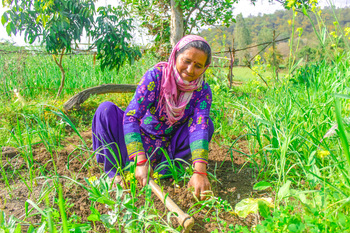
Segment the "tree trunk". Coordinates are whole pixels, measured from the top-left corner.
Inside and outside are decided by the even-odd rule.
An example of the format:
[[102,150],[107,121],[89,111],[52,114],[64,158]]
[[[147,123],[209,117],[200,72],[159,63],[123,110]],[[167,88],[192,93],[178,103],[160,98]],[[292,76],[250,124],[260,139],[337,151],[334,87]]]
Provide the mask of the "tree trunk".
[[179,1],[177,4],[176,0],[171,0],[171,25],[170,23],[171,29],[171,36],[170,41],[173,48],[179,40],[184,36],[184,25],[183,12],[180,6],[180,5]]
[[62,65],[63,56],[65,51],[65,48],[63,48],[61,52],[60,58],[58,62],[57,59],[55,55],[53,55],[54,60],[58,67],[59,67],[61,74],[61,81],[59,89],[57,94],[56,99],[57,100],[61,94],[62,91],[64,86],[65,78],[65,71]]
[[92,95],[98,94],[113,93],[131,93],[135,91],[137,86],[138,85],[124,84],[104,84],[99,86],[86,89],[75,95],[68,100],[63,106],[64,110],[67,111],[73,109],[74,107],[78,109],[79,109],[81,104],[85,101]]
[[57,94],[56,99],[57,100],[61,94],[64,86],[65,78],[65,71],[63,67],[60,63],[56,64],[58,65],[61,72],[61,81],[59,89]]

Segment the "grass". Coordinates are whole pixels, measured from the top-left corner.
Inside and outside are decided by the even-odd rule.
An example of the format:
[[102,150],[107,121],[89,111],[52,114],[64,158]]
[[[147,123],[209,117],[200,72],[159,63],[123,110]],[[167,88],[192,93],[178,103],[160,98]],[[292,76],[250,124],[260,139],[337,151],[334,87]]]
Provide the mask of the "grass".
[[[350,230],[350,169],[348,116],[350,112],[349,71],[350,52],[334,48],[322,61],[301,65],[291,57],[288,72],[280,74],[279,82],[274,78],[267,65],[259,61],[252,69],[259,72],[268,82],[268,88],[256,74],[245,68],[234,68],[235,80],[243,83],[230,89],[227,82],[227,69],[208,68],[207,79],[214,95],[211,114],[215,127],[215,141],[231,151],[239,152],[247,158],[246,166],[254,170],[257,180],[265,181],[263,190],[269,190],[268,195],[274,198],[274,207],[267,207],[260,202],[255,203],[262,217],[257,226],[249,229],[243,226],[230,226],[218,216],[223,211],[237,214],[237,210],[220,197],[213,197],[190,208],[189,213],[193,214],[205,208],[212,209],[214,214],[206,216],[205,221],[217,223],[218,232],[286,232],[345,232]],[[81,153],[72,157],[68,156],[68,161],[80,161],[82,167],[91,168],[93,153],[79,133],[89,128],[94,110],[101,101],[110,100],[125,108],[133,94],[112,94],[90,98],[80,110],[66,114],[60,110],[62,103],[79,90],[104,83],[136,83],[142,74],[158,60],[148,53],[133,66],[125,65],[118,74],[112,71],[102,73],[98,67],[93,66],[91,56],[67,56],[64,61],[67,72],[67,83],[62,97],[56,103],[52,99],[59,85],[60,74],[49,56],[14,55],[1,56],[0,63],[4,68],[0,72],[2,82],[0,86],[1,99],[4,104],[0,107],[1,125],[0,146],[15,146],[20,152],[15,158],[4,158],[1,153],[1,181],[11,195],[14,182],[19,180],[25,184],[29,191],[24,223],[30,224],[29,230],[44,229],[51,231],[86,231],[96,229],[96,224],[102,224],[108,232],[117,232],[114,226],[121,226],[118,230],[142,231],[146,229],[155,232],[165,231],[178,232],[182,228],[174,229],[170,221],[159,220],[159,216],[165,216],[155,210],[149,187],[138,190],[134,176],[124,175],[129,181],[129,194],[119,186],[113,190],[110,179],[101,171],[101,179],[79,179],[79,174],[73,174],[69,177],[59,175],[54,162],[63,143],[70,135],[77,135],[80,139],[79,145],[74,145]],[[91,202],[91,214],[86,222],[80,221],[77,215],[65,216],[70,203],[62,197],[62,182],[84,188],[89,194]],[[33,156],[34,146],[43,144],[52,159],[42,166],[38,166]],[[21,222],[0,211],[0,229],[12,230],[21,229]],[[177,183],[191,172],[181,167],[176,169],[177,161],[167,161]],[[28,199],[40,180],[45,184],[39,198],[34,201]],[[29,219],[36,209],[42,218],[40,225],[32,224]],[[241,152],[237,146],[239,139],[247,144],[249,152]],[[98,203],[109,207],[109,214],[100,213],[97,208]],[[134,207],[141,195],[145,195],[145,204],[141,207]],[[13,95],[14,89],[18,89],[24,100],[15,102],[18,98]],[[336,123],[338,128],[332,136],[324,136]],[[48,190],[53,191],[54,198],[49,197]],[[237,171],[232,160],[232,173]],[[83,156],[84,152],[90,158],[86,161]],[[18,167],[11,164],[19,164],[21,160],[25,161]],[[336,38],[331,38],[331,43],[337,43]],[[52,169],[46,168],[53,163]]]

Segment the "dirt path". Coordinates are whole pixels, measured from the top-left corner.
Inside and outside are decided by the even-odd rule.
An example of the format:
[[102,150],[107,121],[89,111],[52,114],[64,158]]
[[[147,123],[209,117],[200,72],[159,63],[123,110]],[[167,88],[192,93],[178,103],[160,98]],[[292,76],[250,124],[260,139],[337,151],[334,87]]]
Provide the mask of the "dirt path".
[[[53,158],[59,175],[70,177],[80,182],[85,183],[84,179],[94,175],[98,176],[103,172],[101,167],[96,163],[94,158],[89,158],[91,152],[81,149],[76,146],[82,144],[78,136],[74,136],[65,140],[63,149],[54,152],[52,156],[41,144],[34,147],[34,158],[36,162],[35,168],[43,167],[41,174],[36,174],[38,178],[30,193],[26,184],[21,181],[20,177],[8,175],[12,191],[11,198],[4,182],[0,182],[0,209],[5,211],[7,216],[12,215],[19,219],[25,218],[25,204],[26,200],[30,199],[36,202],[41,198],[39,194],[49,187],[49,182],[45,182],[45,179],[40,179],[40,175],[45,173],[45,171],[51,171],[55,168],[52,162]],[[220,146],[215,143],[211,143],[210,147],[209,162],[209,172],[216,174],[218,181],[211,181],[213,191],[215,196],[227,201],[233,207],[242,199],[252,196],[252,187],[255,181],[253,178],[252,170],[249,168],[240,169],[246,160],[239,153],[233,152],[231,157],[235,165],[232,165],[231,158],[226,149]],[[75,214],[81,217],[81,221],[87,221],[87,217],[91,214],[90,209],[91,202],[88,198],[88,194],[82,187],[75,185],[67,185],[71,183],[67,181],[64,187],[64,198],[70,203],[75,204],[68,211],[68,215]],[[181,185],[177,188],[171,185],[170,180],[162,180],[165,192],[168,192],[170,197],[186,212],[196,202],[186,186]],[[210,232],[218,227],[216,222],[210,221],[208,223],[207,217],[213,215],[207,208],[193,215],[196,221],[192,232]],[[237,224],[251,226],[255,220],[253,216],[250,216],[246,219],[241,219],[226,211],[222,210],[216,217],[217,221],[223,220],[228,224]],[[26,166],[22,157],[18,156],[3,158],[3,164],[12,170],[23,170],[23,174],[27,174]],[[81,133],[88,146],[91,147],[91,132]],[[155,204],[156,208],[161,211],[165,211],[164,205],[154,196]],[[244,152],[248,152],[244,141],[239,141],[238,144],[240,150]],[[35,222],[40,220],[40,216],[34,216],[28,220]],[[98,209],[102,213],[107,213],[108,210],[101,205]],[[98,226],[98,232],[104,232],[102,226]],[[173,225],[177,226],[175,220]],[[52,192],[51,196],[56,194]]]

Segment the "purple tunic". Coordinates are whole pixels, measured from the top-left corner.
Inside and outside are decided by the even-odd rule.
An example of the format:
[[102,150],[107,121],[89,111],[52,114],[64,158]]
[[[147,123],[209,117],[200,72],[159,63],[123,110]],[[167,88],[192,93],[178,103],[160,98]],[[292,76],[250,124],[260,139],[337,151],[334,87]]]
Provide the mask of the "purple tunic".
[[213,124],[209,117],[210,108],[212,100],[212,96],[210,88],[208,84],[204,81],[201,88],[195,91],[189,103],[186,108],[184,115],[180,120],[171,126],[166,121],[166,113],[157,109],[162,75],[161,68],[152,68],[146,72],[139,84],[132,100],[124,112],[111,102],[102,103],[97,110],[94,117],[92,126],[93,136],[93,148],[97,154],[97,161],[105,164],[105,170],[111,178],[118,172],[117,170],[125,166],[125,163],[131,160],[137,153],[145,151],[150,160],[153,167],[166,160],[160,149],[156,150],[157,147],[161,147],[166,150],[171,159],[180,158],[188,160],[192,157],[192,162],[202,162],[207,163],[208,159],[208,145],[214,130]]

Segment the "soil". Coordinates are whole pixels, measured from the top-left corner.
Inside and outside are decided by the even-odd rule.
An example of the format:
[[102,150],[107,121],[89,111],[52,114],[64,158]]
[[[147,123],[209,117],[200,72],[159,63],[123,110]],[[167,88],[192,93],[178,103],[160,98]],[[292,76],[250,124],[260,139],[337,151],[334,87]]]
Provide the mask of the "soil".
[[[35,162],[33,166],[37,178],[34,183],[33,187],[27,187],[19,175],[8,175],[11,189],[10,193],[4,181],[0,181],[0,209],[4,211],[7,217],[13,215],[17,218],[22,220],[25,216],[25,202],[29,199],[37,203],[41,201],[40,207],[44,207],[45,199],[41,195],[45,189],[49,189],[52,182],[39,178],[49,172],[51,173],[56,167],[58,175],[72,178],[77,181],[85,184],[84,178],[94,176],[99,177],[103,172],[103,167],[96,163],[94,158],[91,158],[92,152],[76,146],[82,144],[80,138],[76,135],[65,139],[60,150],[51,153],[41,144],[33,146],[33,155]],[[252,187],[255,182],[253,171],[242,154],[236,152],[228,153],[228,149],[213,142],[210,143],[209,163],[209,172],[216,175],[217,181],[211,180],[212,189],[214,196],[226,200],[233,207],[242,199],[258,195],[260,195],[252,191]],[[208,217],[212,217],[213,211],[206,208],[193,215],[195,222],[192,232],[210,232],[218,228],[217,222],[221,220],[227,222],[227,226],[236,224],[250,226],[256,224],[257,217],[253,215],[249,215],[246,219],[240,218],[226,210],[222,209],[215,221],[208,221]],[[91,214],[90,208],[91,202],[88,198],[88,192],[78,185],[73,185],[71,181],[67,179],[61,178],[63,185],[63,194],[66,201],[75,205],[68,209],[68,217],[74,213],[81,217],[81,221],[87,221],[87,217]],[[163,179],[160,184],[164,187],[164,190],[183,211],[187,212],[196,202],[193,195],[183,183],[176,188],[169,179]],[[18,153],[16,149],[7,148],[3,150],[1,166],[9,171],[17,170],[22,170],[24,174],[28,174],[27,168],[27,164],[24,164],[24,160]],[[164,204],[153,194],[155,207],[161,212],[167,212]],[[235,148],[249,155],[249,152],[245,141],[238,141]],[[81,134],[87,145],[91,149],[91,132],[88,131]],[[36,215],[26,219],[26,221],[40,223],[40,215]],[[96,208],[102,213],[107,213],[109,210],[102,205],[97,204]],[[105,232],[103,225],[97,225],[97,232]],[[178,226],[175,217],[172,221],[174,227]],[[57,196],[57,193],[49,193],[49,198]],[[138,206],[143,204],[142,196],[139,200]]]

